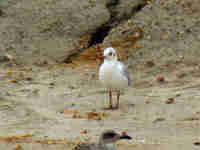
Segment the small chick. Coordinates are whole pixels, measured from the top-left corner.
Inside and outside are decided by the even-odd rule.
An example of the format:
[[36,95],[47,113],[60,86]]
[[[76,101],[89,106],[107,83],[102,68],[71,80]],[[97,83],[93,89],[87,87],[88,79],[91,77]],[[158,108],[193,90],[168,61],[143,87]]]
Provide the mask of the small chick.
[[125,139],[129,139],[127,140],[133,139],[130,136],[126,135],[121,135],[112,130],[108,130],[104,131],[101,135],[99,139],[99,142],[95,144],[80,144],[76,146],[73,150],[117,150],[115,146],[115,142],[119,141],[117,140]]

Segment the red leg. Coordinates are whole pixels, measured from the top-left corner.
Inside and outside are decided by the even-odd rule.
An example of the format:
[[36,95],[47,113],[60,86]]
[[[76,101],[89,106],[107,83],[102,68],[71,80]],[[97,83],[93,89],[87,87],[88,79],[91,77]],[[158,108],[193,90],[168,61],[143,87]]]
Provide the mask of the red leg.
[[110,108],[114,107],[112,105],[112,91],[113,90],[109,89],[109,108]]
[[120,91],[121,90],[117,91],[117,101],[116,108],[119,108],[119,101],[120,95]]

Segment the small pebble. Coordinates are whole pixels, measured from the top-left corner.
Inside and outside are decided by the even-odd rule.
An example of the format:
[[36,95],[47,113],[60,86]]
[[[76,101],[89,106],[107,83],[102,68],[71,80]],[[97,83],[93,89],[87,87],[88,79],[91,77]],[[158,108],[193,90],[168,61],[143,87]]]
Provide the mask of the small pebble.
[[182,78],[186,76],[188,74],[184,73],[181,73],[177,74],[178,79],[179,78]]
[[145,104],[150,104],[150,102],[151,101],[147,100],[146,99]]
[[150,60],[146,62],[146,66],[151,67],[152,67],[156,64],[151,60]]
[[54,86],[55,84],[56,83],[52,82],[48,85]]
[[159,82],[164,82],[165,80],[163,76],[159,76],[155,79]]
[[33,79],[32,77],[26,77],[25,80],[30,81],[34,80]]
[[165,118],[156,118],[153,122],[153,123],[162,122],[160,121],[165,121]]
[[181,94],[176,94],[176,98],[177,97],[181,96]]
[[22,150],[22,146],[18,144],[17,144],[15,148],[13,149],[16,150]]
[[168,98],[168,100],[164,103],[169,104],[171,104],[175,102],[175,99],[173,98]]

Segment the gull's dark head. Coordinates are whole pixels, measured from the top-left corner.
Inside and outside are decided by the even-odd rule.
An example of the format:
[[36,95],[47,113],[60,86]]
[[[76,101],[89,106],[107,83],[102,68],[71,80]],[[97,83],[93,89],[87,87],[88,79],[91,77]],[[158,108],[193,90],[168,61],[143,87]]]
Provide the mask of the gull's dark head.
[[130,136],[126,135],[121,135],[112,130],[107,130],[105,131],[101,134],[100,141],[105,144],[114,143],[119,140],[122,139],[130,139],[128,140],[132,139]]
[[104,59],[109,60],[117,60],[117,56],[116,51],[114,48],[110,47],[109,47],[105,49],[104,52]]

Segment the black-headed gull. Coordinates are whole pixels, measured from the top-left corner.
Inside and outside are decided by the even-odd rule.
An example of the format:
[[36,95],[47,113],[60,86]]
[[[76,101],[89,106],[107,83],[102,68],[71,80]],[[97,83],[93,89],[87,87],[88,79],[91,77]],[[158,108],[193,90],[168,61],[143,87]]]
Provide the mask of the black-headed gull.
[[116,150],[115,143],[116,142],[119,140],[124,139],[129,139],[127,140],[133,139],[130,136],[126,135],[121,135],[112,130],[107,130],[103,132],[100,136],[99,141],[98,143],[90,144],[83,143],[76,146],[73,150]]
[[99,71],[99,79],[103,85],[104,86],[106,87],[109,93],[109,108],[113,109],[112,96],[112,91],[115,90],[117,91],[117,103],[115,108],[119,108],[119,104],[120,90],[129,86],[130,86],[130,79],[127,69],[123,63],[119,61],[115,49],[111,47],[104,49],[104,56],[103,54],[104,60],[104,61],[101,65]]

